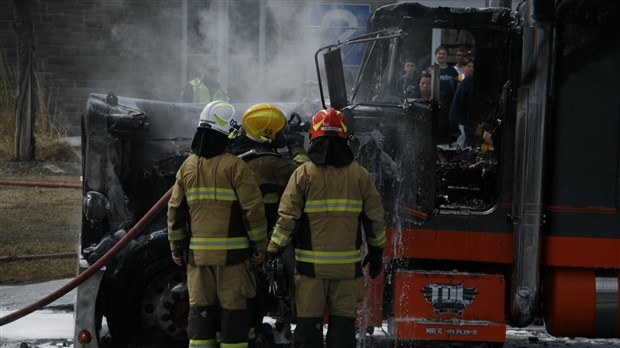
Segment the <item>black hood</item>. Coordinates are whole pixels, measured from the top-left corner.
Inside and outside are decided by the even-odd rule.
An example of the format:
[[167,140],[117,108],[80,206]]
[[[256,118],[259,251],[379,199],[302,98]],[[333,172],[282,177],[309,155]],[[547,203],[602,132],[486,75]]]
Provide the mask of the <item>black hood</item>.
[[227,151],[228,141],[228,136],[214,130],[207,128],[198,128],[194,136],[191,147],[193,153],[201,157],[208,158],[214,157]]
[[348,165],[353,161],[354,157],[347,140],[342,138],[329,136],[324,136],[313,141],[310,145],[307,153],[309,158],[314,164],[321,165],[325,164],[337,167],[342,167]]

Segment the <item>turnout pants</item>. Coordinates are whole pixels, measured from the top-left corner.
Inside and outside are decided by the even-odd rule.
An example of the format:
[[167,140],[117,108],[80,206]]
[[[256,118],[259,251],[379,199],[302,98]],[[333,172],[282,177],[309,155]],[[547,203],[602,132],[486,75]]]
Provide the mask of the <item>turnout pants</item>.
[[297,324],[295,332],[295,341],[303,347],[323,348],[323,340],[322,321],[326,304],[329,312],[329,320],[327,336],[327,346],[337,348],[355,348],[356,344],[355,333],[355,321],[357,304],[364,298],[364,277],[347,280],[335,280],[319,279],[296,274],[295,279],[296,290]]
[[[190,307],[189,312],[188,326],[189,348],[216,348],[220,342],[219,347],[247,347],[250,322],[247,306],[248,298],[254,297],[256,293],[256,281],[250,261],[246,259],[244,263],[228,266],[197,266],[188,264],[187,269],[188,286]],[[215,339],[219,328],[221,332],[221,342]],[[221,308],[218,314],[218,301]]]

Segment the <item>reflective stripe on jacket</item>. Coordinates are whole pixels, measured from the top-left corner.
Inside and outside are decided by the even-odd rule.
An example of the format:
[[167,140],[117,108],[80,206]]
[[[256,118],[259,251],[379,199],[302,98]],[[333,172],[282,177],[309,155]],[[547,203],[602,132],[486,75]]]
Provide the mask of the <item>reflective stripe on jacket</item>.
[[[195,155],[189,156],[178,171],[171,198],[168,204],[168,237],[173,249],[177,245],[189,242],[189,247],[193,254],[194,264],[199,265],[230,265],[239,263],[248,258],[252,250],[265,251],[267,242],[267,233],[262,195],[252,173],[243,161],[230,154],[223,154],[208,159]],[[189,212],[191,233],[186,230],[188,212]]]
[[367,170],[354,161],[348,166],[338,168],[330,165],[319,165],[309,162],[300,166],[292,175],[281,199],[279,210],[279,218],[267,249],[274,252],[289,244],[295,238],[297,268],[298,272],[307,276],[325,279],[351,279],[362,276],[361,266],[362,250],[362,229],[369,247],[382,249],[385,244],[384,215],[381,199]]
[[192,102],[197,103],[208,103],[214,100],[230,101],[228,94],[222,88],[219,84],[217,89],[212,95],[209,89],[199,78],[195,78],[189,82],[192,88],[193,93]]

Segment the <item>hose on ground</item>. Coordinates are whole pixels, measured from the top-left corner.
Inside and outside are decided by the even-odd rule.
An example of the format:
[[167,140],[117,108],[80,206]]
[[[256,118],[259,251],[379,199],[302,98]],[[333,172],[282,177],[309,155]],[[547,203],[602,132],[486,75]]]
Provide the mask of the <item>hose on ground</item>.
[[21,186],[33,187],[56,188],[71,188],[82,189],[82,185],[80,184],[53,183],[49,182],[30,182],[18,181],[4,180],[0,180],[0,185]]
[[56,300],[78,286],[91,276],[102,267],[106,264],[109,259],[120,251],[124,247],[150,223],[156,215],[167,203],[170,198],[172,191],[171,187],[158,201],[130,230],[125,236],[121,239],[104,255],[96,262],[92,266],[88,268],[59,289],[47,296],[28,306],[22,308],[3,317],[0,317],[0,326],[10,323],[23,317],[31,313]]

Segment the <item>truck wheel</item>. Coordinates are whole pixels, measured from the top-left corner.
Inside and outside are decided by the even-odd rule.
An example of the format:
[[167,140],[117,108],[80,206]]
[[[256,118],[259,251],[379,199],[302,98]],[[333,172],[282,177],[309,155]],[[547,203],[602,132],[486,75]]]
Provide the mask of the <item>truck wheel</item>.
[[165,233],[156,232],[137,241],[131,249],[124,251],[107,271],[104,285],[105,297],[103,312],[106,318],[110,333],[115,347],[174,347],[187,346],[187,337],[186,330],[189,307],[188,292],[181,287],[185,280],[185,271],[172,262],[167,237]]

